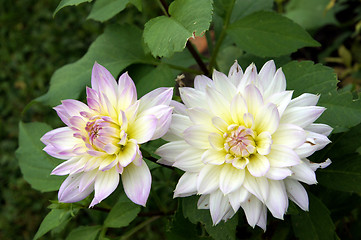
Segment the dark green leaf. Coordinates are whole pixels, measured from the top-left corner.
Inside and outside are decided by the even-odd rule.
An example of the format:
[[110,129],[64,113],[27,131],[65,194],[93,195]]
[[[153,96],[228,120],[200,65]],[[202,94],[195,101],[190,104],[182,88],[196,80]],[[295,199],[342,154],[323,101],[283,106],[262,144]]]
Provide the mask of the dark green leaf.
[[247,16],[237,21],[230,25],[228,32],[238,46],[247,52],[262,57],[274,57],[288,54],[293,52],[300,48],[305,47],[319,46],[319,43],[312,39],[312,37],[303,29],[298,25],[287,18],[273,12],[260,11]]
[[194,35],[199,36],[209,28],[212,17],[212,1],[208,0],[200,0],[196,1],[188,0],[176,0],[170,5],[169,10],[170,17],[162,16],[152,19],[145,24],[144,35],[144,40],[150,49],[153,56],[167,57],[171,56],[175,52],[182,51],[185,47],[188,39]]
[[61,209],[52,209],[43,220],[35,236],[34,235],[34,240],[38,239],[51,230],[55,228],[65,222],[71,219],[71,213],[69,210]]
[[198,236],[196,226],[189,221],[183,217],[183,215],[181,211],[177,211],[174,216],[171,223],[171,227],[168,232],[166,232],[167,239],[178,240],[184,240],[182,239],[193,240],[200,239]]
[[66,240],[95,240],[98,234],[101,229],[101,226],[80,226],[79,228],[73,229],[67,237]]
[[311,194],[309,194],[310,204],[310,212],[305,212],[300,210],[298,214],[291,216],[292,221],[293,229],[297,238],[301,240],[308,240],[312,239],[319,240],[328,240],[335,239],[335,227],[331,218],[330,213],[326,206],[317,198]]
[[25,180],[30,183],[33,188],[44,192],[57,190],[64,179],[64,177],[50,175],[51,171],[59,164],[63,161],[54,158],[50,156],[42,150],[44,148],[44,144],[41,143],[40,138],[47,132],[51,130],[51,127],[44,123],[32,122],[34,123],[24,123],[20,122],[19,127],[19,147],[16,152],[16,155],[19,161],[20,168]]
[[326,107],[327,109],[317,121],[321,123],[327,124],[334,128],[334,133],[345,131],[361,122],[361,101],[352,99],[352,94],[348,91],[343,91],[339,92],[336,90],[337,86],[337,80],[336,75],[331,68],[318,64],[314,64],[308,61],[302,62],[292,62],[283,66],[283,70],[286,76],[287,82],[287,88],[294,91],[294,97],[298,96],[303,93],[321,94],[320,100],[318,105]]
[[113,17],[120,12],[124,10],[126,6],[129,2],[129,0],[96,0],[88,17],[88,19],[91,19],[96,20],[102,22],[106,21]]
[[70,6],[76,6],[82,3],[86,2],[90,2],[93,0],[61,0],[61,1],[55,10],[53,14],[53,18],[57,13],[58,11],[65,7]]
[[125,25],[121,26],[117,25],[113,25],[106,28],[105,32],[100,36],[96,40],[90,47],[88,51],[81,59],[74,63],[64,66],[56,71],[52,76],[49,91],[44,95],[36,99],[36,100],[49,105],[54,106],[60,103],[60,100],[72,98],[73,99],[77,98],[81,92],[85,92],[85,86],[89,85],[91,76],[92,67],[96,61],[105,67],[116,77],[124,68],[145,58],[141,43],[141,30],[131,25]]
[[104,225],[105,227],[118,228],[128,226],[131,221],[135,219],[140,210],[140,206],[135,204],[129,200],[124,195],[115,205],[111,210],[105,220]]
[[236,229],[238,221],[238,217],[236,213],[231,219],[226,222],[222,221],[214,227],[213,225],[209,210],[203,210],[197,209],[197,203],[199,196],[193,196],[191,197],[183,198],[182,201],[183,215],[191,221],[194,225],[199,222],[205,225],[205,227],[210,236],[211,236],[215,239],[223,240],[236,239]]
[[231,23],[255,12],[263,10],[272,10],[273,4],[273,0],[237,0],[235,3],[232,13],[230,21]]

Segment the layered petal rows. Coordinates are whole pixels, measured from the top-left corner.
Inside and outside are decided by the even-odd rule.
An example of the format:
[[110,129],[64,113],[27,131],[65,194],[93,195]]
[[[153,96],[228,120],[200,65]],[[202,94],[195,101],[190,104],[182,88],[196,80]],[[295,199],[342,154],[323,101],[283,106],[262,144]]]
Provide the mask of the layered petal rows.
[[259,73],[253,63],[243,72],[237,62],[232,66],[227,76],[214,70],[212,80],[204,76],[196,76],[193,88],[184,87],[179,90],[184,104],[172,101],[171,105],[175,107],[169,131],[163,138],[169,141],[155,152],[162,158],[158,162],[179,168],[185,172],[179,181],[174,192],[174,197],[184,197],[196,194],[201,195],[197,205],[199,209],[209,209],[214,224],[232,217],[241,207],[244,211],[249,224],[253,227],[257,225],[266,230],[267,208],[274,217],[282,219],[288,207],[289,198],[304,210],[308,210],[308,198],[307,193],[301,183],[316,184],[315,170],[329,165],[330,159],[321,164],[311,163],[307,157],[326,146],[330,142],[327,137],[332,130],[328,125],[313,123],[326,108],[315,106],[320,96],[307,93],[292,99],[293,91],[286,91],[286,80],[281,68],[277,70],[273,61],[269,61],[264,65]]
[[149,169],[143,159],[139,145],[148,141],[162,137],[168,129],[171,122],[172,107],[169,106],[173,92],[172,88],[159,88],[147,94],[138,100],[135,85],[127,73],[122,74],[117,82],[108,70],[95,62],[92,72],[91,82],[92,88],[86,88],[87,104],[74,100],[64,100],[61,105],[54,108],[61,119],[68,126],[52,130],[45,134],[40,140],[47,146],[43,149],[51,156],[65,160],[51,172],[55,175],[69,175],[59,189],[58,197],[60,202],[75,202],[83,199],[94,191],[94,197],[89,207],[94,206],[110,195],[117,188],[121,176],[125,193],[134,203],[145,206],[151,188],[151,177]]

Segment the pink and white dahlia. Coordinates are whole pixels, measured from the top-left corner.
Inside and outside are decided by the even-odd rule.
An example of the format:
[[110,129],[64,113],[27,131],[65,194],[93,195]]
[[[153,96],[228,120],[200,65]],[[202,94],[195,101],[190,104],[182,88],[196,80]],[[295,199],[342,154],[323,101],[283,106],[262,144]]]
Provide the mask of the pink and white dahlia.
[[91,82],[92,88],[87,88],[87,104],[71,99],[62,101],[62,104],[54,108],[61,119],[68,126],[52,130],[44,135],[40,140],[47,146],[43,149],[51,156],[66,160],[54,169],[51,174],[58,175],[69,175],[59,189],[58,197],[60,202],[76,202],[85,198],[94,190],[94,197],[89,207],[94,206],[110,195],[117,188],[119,181],[119,175],[121,175],[123,186],[126,194],[134,203],[145,206],[151,188],[151,175],[148,167],[142,158],[142,154],[139,148],[139,144],[162,137],[168,130],[171,120],[172,107],[169,106],[173,92],[172,88],[159,88],[149,93],[138,100],[135,85],[127,73],[121,74],[118,84],[109,71],[95,62],[92,72]]
[[243,72],[237,62],[231,67],[228,75],[214,71],[212,80],[205,76],[196,76],[194,83],[194,88],[184,87],[179,90],[184,104],[173,102],[175,109],[169,131],[163,138],[171,142],[160,147],[156,152],[161,158],[158,162],[179,168],[185,172],[179,181],[174,192],[174,197],[184,197],[196,194],[201,195],[198,202],[198,209],[209,209],[214,224],[232,217],[242,206],[249,224],[253,227],[257,225],[266,230],[267,207],[274,217],[282,219],[288,207],[288,198],[304,210],[308,210],[308,196],[301,183],[316,184],[315,169],[325,167],[331,162],[328,160],[321,164],[312,163],[306,158],[316,151],[323,148],[330,142],[327,137],[333,129],[327,125],[313,123],[326,108],[315,106],[320,96],[306,93],[291,100],[293,91],[286,91],[286,80],[281,68],[277,70],[273,61],[268,61],[258,74],[254,63]]

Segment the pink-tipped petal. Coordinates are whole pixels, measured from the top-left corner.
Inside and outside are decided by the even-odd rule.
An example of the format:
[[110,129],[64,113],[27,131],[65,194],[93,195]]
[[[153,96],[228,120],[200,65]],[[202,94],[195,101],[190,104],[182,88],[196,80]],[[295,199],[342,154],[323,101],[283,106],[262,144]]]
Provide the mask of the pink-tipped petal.
[[123,184],[124,190],[129,199],[135,203],[140,205],[145,206],[150,192],[151,182],[151,175],[149,169],[143,159],[142,164],[138,166],[131,164],[126,167],[121,175]]
[[177,197],[185,197],[196,194],[197,192],[197,178],[198,174],[197,173],[193,173],[185,172],[179,180],[177,185],[174,191],[174,198]]
[[115,170],[117,169],[113,168],[109,170],[104,172],[99,171],[96,177],[94,187],[95,192],[94,197],[89,207],[92,207],[100,202],[107,197],[115,190],[118,185],[119,181],[119,173]]
[[95,63],[93,67],[92,72],[91,82],[92,88],[100,93],[107,95],[109,99],[112,103],[116,103],[117,99],[117,85],[116,81],[111,73],[104,67],[97,63]]
[[137,101],[137,94],[135,85],[133,81],[130,77],[128,73],[129,72],[126,72],[121,75],[118,81],[118,86],[117,90],[118,96],[118,103],[117,105],[118,109],[122,109],[124,110]]
[[213,86],[214,84],[214,83],[211,79],[206,76],[202,75],[199,75],[195,77],[194,82],[194,87],[195,89],[200,91],[205,92],[206,87],[209,86]]
[[230,205],[227,197],[225,197],[221,191],[217,191],[210,194],[210,198],[209,202],[210,206],[210,211],[213,224],[214,225],[218,224],[227,213],[231,207]]
[[88,187],[82,191],[80,191],[79,186],[81,180],[83,176],[81,172],[77,174],[71,175],[68,176],[61,186],[58,193],[58,198],[60,202],[70,203],[79,201],[83,199],[89,195],[93,190],[95,185],[91,184]]
[[158,105],[169,105],[171,101],[173,94],[173,88],[169,88],[161,87],[163,88],[158,88],[150,92],[145,95],[140,99],[139,112],[143,112],[145,110]]

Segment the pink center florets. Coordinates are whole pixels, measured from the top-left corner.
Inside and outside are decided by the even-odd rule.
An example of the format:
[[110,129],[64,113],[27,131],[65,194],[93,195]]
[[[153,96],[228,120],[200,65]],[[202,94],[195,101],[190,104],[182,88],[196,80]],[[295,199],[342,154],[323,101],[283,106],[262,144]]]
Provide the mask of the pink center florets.
[[256,145],[254,140],[255,136],[255,134],[253,130],[249,128],[247,128],[243,126],[235,126],[230,129],[230,133],[226,133],[224,136],[225,140],[224,147],[227,152],[235,157],[240,158],[247,157],[251,154],[255,153],[256,151]]

